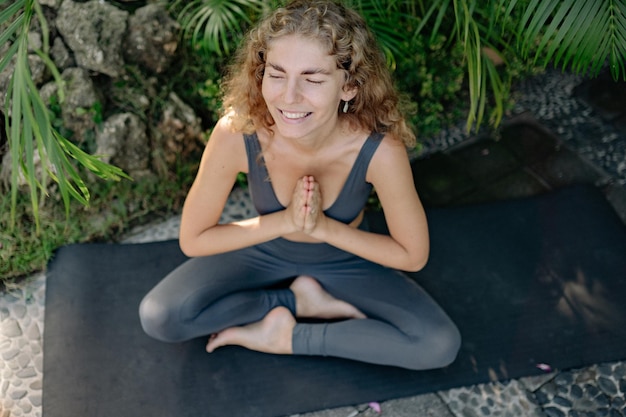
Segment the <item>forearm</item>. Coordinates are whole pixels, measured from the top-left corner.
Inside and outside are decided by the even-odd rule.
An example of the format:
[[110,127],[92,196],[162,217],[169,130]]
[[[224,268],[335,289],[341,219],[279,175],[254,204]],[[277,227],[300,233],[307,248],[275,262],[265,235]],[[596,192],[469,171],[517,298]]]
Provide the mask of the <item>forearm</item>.
[[282,212],[274,213],[240,221],[224,224],[218,224],[197,234],[185,233],[181,227],[180,245],[183,252],[189,257],[206,256],[231,251],[258,244],[280,237],[289,232],[285,221]]
[[425,241],[415,248],[409,249],[403,246],[391,236],[360,230],[332,219],[326,218],[324,227],[318,229],[310,235],[338,248],[354,254],[370,261],[396,269],[407,271],[417,271],[424,267],[428,259],[429,249],[427,236],[416,236],[417,241]]

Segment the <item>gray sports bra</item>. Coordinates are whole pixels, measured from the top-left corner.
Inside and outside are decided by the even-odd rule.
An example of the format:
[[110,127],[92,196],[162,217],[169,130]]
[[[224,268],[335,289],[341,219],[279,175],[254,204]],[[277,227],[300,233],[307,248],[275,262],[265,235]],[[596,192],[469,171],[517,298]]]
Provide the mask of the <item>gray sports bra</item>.
[[[345,183],[336,200],[324,213],[329,217],[347,224],[353,221],[363,209],[370,195],[372,188],[372,184],[366,182],[365,179],[370,160],[378,147],[384,134],[372,133],[367,139],[363,145],[347,178]],[[261,155],[261,147],[256,133],[249,135],[244,135],[249,167],[248,178],[248,184],[253,204],[259,214],[269,214],[286,208],[279,202],[271,183],[265,162]]]

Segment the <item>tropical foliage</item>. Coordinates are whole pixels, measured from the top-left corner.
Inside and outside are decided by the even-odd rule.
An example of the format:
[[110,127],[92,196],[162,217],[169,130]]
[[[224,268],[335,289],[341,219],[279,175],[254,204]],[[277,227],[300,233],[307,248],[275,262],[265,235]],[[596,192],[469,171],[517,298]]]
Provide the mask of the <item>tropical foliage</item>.
[[[346,0],[363,13],[378,37],[391,67],[422,107],[420,117],[428,119],[428,112],[443,112],[446,107],[434,105],[424,108],[423,102],[436,103],[459,95],[461,86],[467,86],[469,101],[467,128],[479,127],[486,119],[495,126],[502,120],[512,77],[519,68],[530,65],[545,67],[552,64],[584,74],[595,75],[608,63],[614,78],[626,78],[626,0]],[[3,108],[5,131],[13,169],[11,179],[13,213],[19,181],[29,183],[33,214],[37,218],[38,200],[45,194],[48,179],[55,181],[66,207],[72,197],[86,205],[91,197],[74,164],[81,165],[104,179],[124,178],[124,173],[81,150],[54,128],[49,113],[33,82],[28,63],[28,32],[33,19],[37,19],[43,34],[43,48],[35,52],[44,61],[59,83],[60,76],[48,56],[47,28],[41,7],[36,0],[0,0],[0,71],[11,70],[12,76]],[[171,3],[171,9],[183,26],[185,35],[197,48],[227,57],[238,43],[246,29],[269,8],[282,2],[257,0],[177,0]],[[37,175],[34,162],[41,159],[42,169]]]
[[[28,55],[28,33],[33,18],[37,18],[44,37],[43,50],[34,50],[53,74],[58,84],[62,84],[59,73],[49,57],[47,40],[48,32],[47,25],[38,1],[26,0],[18,0],[0,12],[0,25],[4,25],[8,21],[12,21],[0,36],[0,45],[5,45],[10,42],[10,46],[0,61],[0,72],[4,71],[9,65],[13,64],[13,73],[4,102],[4,117],[12,164],[11,179],[11,212],[14,219],[17,202],[18,185],[21,175],[30,187],[30,198],[35,222],[39,225],[38,207],[40,198],[46,193],[48,179],[55,180],[69,216],[70,197],[86,205],[90,197],[89,191],[72,162],[74,160],[87,169],[104,179],[118,180],[126,175],[119,169],[102,162],[98,158],[88,154],[59,133],[52,124],[49,110],[43,101],[31,76]],[[36,175],[36,160],[41,162],[40,176]],[[59,88],[60,100],[63,100],[63,89]]]
[[190,38],[193,44],[209,51],[214,52],[221,56],[229,54],[242,36],[246,29],[257,18],[271,8],[272,2],[260,0],[195,0],[189,1],[177,0],[172,3],[171,8],[176,15],[184,30],[185,35]]

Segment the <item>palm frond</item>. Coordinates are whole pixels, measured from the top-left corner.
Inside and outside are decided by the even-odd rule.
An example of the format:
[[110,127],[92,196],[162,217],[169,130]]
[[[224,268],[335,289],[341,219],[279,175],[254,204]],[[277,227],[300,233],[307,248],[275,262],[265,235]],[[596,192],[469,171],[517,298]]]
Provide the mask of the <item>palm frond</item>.
[[464,44],[467,69],[470,103],[470,107],[465,129],[469,131],[473,125],[480,126],[483,117],[485,106],[486,87],[483,69],[482,40],[478,27],[474,19],[467,1],[463,0],[454,0],[454,5],[458,24],[457,29]]
[[[37,230],[39,234],[39,201],[46,196],[46,184],[48,178],[52,178],[58,185],[68,216],[71,197],[86,205],[89,201],[89,194],[88,190],[70,159],[73,159],[102,178],[118,180],[129,177],[118,168],[102,162],[95,156],[87,154],[57,132],[52,125],[49,111],[40,95],[30,72],[28,56],[28,31],[33,15],[42,20],[43,13],[36,0],[24,0],[22,14],[15,20],[21,22],[14,32],[15,39],[10,49],[10,59],[14,58],[14,68],[9,84],[5,101],[5,108],[11,110],[5,112],[5,123],[12,165],[11,176],[11,216],[13,225],[15,221],[19,181],[21,175],[29,187],[31,204]],[[61,84],[59,72],[44,51],[36,51],[50,69],[58,84]],[[38,173],[35,162],[38,158],[41,164],[41,168]],[[0,63],[5,66],[7,56]],[[45,25],[41,25],[43,32],[47,29]],[[59,97],[63,98],[61,87]]]
[[606,0],[600,1],[578,0],[565,0],[558,2],[543,0],[532,0],[520,22],[520,33],[524,33],[520,39],[522,52],[528,54],[531,45],[538,45],[533,59],[545,66],[552,62],[563,69],[570,68],[576,73],[597,75],[608,59],[613,78],[617,79],[621,76],[626,79],[625,63],[626,57],[626,0]]
[[393,71],[396,67],[396,57],[409,55],[411,52],[406,41],[406,34],[401,33],[396,29],[400,26],[399,22],[410,22],[416,18],[402,9],[402,1],[390,0],[361,0],[352,2],[352,6],[361,14],[371,30],[375,35],[379,45],[385,55],[388,67]]
[[[0,45],[7,45],[17,37],[20,29],[23,29],[24,21],[24,13],[21,13],[24,6],[25,0],[18,0],[2,11],[0,11],[0,26],[6,25],[6,27],[2,33],[0,33]],[[0,72],[2,72],[9,64],[17,51],[18,46],[18,42],[13,42],[0,60]]]
[[[178,15],[184,34],[190,38],[193,45],[205,48],[220,55],[228,55],[242,35],[245,26],[251,23],[250,15],[259,13],[267,8],[267,4],[261,0],[195,0],[186,4]],[[177,1],[171,7],[177,7],[185,2]]]
[[[449,7],[451,0],[433,0],[427,10],[426,9],[420,19],[420,22],[414,33],[414,37],[420,36],[425,28],[430,24],[432,24],[432,26],[429,37],[430,43],[434,43],[436,38],[441,35],[441,29]],[[430,22],[434,14],[434,22]]]
[[[23,9],[25,4],[25,0],[16,0],[16,1],[4,9],[0,11],[0,24],[7,22],[12,16],[19,12]],[[0,4],[6,3],[3,0]]]

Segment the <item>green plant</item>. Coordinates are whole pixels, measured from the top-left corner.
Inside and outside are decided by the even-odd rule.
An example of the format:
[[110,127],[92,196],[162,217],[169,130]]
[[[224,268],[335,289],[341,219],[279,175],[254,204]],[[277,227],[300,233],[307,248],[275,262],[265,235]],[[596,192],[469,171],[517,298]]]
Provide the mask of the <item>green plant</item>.
[[[583,74],[597,75],[608,58],[613,78],[626,77],[626,0],[420,0],[417,7],[423,17],[415,34],[419,33],[429,27],[431,40],[442,34],[452,41],[463,45],[470,106],[467,121],[467,130],[481,125],[487,106],[488,89],[492,91],[493,108],[491,120],[494,125],[498,125],[503,115],[511,79],[503,78],[493,59],[494,54],[507,65],[507,56],[529,61],[529,65],[538,65],[545,67],[553,63]],[[450,16],[454,17],[452,27],[450,23]]]
[[[138,178],[134,181],[98,181],[91,176],[86,179],[87,186],[93,191],[89,207],[75,204],[70,206],[70,221],[59,221],[66,215],[60,195],[54,193],[39,206],[40,234],[36,235],[36,227],[32,220],[33,215],[32,208],[26,195],[20,194],[17,200],[17,210],[19,214],[15,220],[11,219],[9,209],[12,204],[10,195],[0,194],[0,288],[36,271],[43,269],[57,247],[74,243],[96,241],[117,241],[128,234],[133,228],[149,221],[161,220],[180,212],[187,190],[190,186],[197,168],[197,162],[180,165],[176,172],[165,177],[149,176]],[[8,225],[14,220],[19,233],[11,233]]]
[[[626,0],[573,0],[556,2],[533,0],[525,9],[524,14],[519,21],[518,34],[518,47],[526,57],[530,57],[542,66],[546,66],[553,62],[564,69],[568,67],[579,73],[597,75],[607,59],[614,80],[621,76],[626,81]],[[505,16],[510,15],[520,0],[511,0],[507,7]],[[531,46],[538,44],[535,53]]]
[[177,0],[172,3],[171,8],[177,14],[185,35],[190,38],[192,43],[197,46],[220,55],[228,55],[241,37],[247,26],[252,23],[254,17],[262,13],[268,8],[268,2],[263,0],[195,0],[189,1]]
[[[66,215],[69,215],[70,197],[87,205],[90,197],[89,191],[71,160],[74,160],[103,179],[116,180],[127,176],[118,168],[104,163],[97,158],[85,152],[63,136],[53,127],[50,111],[44,103],[31,76],[28,59],[28,34],[32,19],[37,17],[43,36],[43,49],[35,51],[52,73],[59,87],[59,101],[63,100],[62,80],[59,73],[49,57],[47,24],[39,3],[34,0],[16,0],[0,12],[0,25],[8,25],[0,36],[0,45],[11,44],[5,55],[0,61],[0,72],[4,71],[12,62],[14,66],[5,101],[4,114],[12,166],[11,177],[11,219],[15,221],[20,173],[30,187],[30,197],[32,212],[36,226],[36,233],[40,234],[39,213],[39,200],[47,194],[47,183],[49,178],[58,184],[58,189],[66,208]],[[42,164],[39,177],[36,172],[35,159],[37,153]],[[1,0],[0,5],[4,5],[7,0]]]

